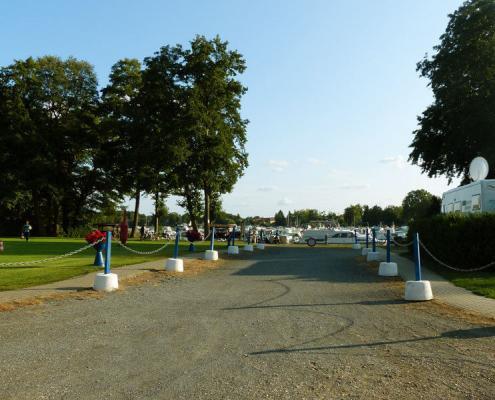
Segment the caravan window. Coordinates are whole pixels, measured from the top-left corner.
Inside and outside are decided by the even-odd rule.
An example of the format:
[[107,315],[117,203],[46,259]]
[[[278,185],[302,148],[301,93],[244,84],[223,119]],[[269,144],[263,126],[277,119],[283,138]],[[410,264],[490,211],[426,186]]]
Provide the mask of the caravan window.
[[454,203],[454,212],[460,212],[461,210],[461,203],[462,202],[458,201]]
[[472,200],[471,205],[472,203],[472,211],[478,211],[481,209],[480,204],[480,195],[478,194],[479,195],[474,195],[472,196]]

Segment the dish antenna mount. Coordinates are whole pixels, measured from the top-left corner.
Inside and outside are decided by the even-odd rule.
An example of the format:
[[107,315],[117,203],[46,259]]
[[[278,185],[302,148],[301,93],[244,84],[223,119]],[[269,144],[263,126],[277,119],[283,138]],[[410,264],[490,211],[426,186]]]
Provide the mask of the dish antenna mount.
[[469,174],[470,178],[474,181],[484,180],[487,176],[489,171],[489,167],[488,163],[486,159],[482,157],[475,157],[471,162],[469,168]]

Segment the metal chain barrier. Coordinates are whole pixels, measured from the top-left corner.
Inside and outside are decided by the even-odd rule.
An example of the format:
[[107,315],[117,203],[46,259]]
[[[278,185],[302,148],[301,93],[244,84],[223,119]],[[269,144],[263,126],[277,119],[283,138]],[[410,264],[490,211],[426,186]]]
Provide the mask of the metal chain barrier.
[[412,241],[408,243],[400,243],[398,242],[394,239],[392,239],[391,242],[400,247],[408,247],[412,246],[414,242]]
[[78,249],[58,256],[48,258],[39,260],[28,261],[14,262],[0,263],[0,267],[5,266],[15,266],[28,265],[44,263],[57,260],[71,256],[79,253],[105,240],[105,238],[101,238],[96,241]]
[[126,250],[132,253],[140,255],[148,255],[155,254],[166,248],[169,244],[171,242],[167,242],[162,246],[154,250],[148,251],[139,251],[131,248],[120,242],[117,243]]
[[480,267],[467,268],[465,269],[454,267],[447,264],[443,262],[433,255],[430,250],[426,247],[422,241],[420,239],[420,244],[421,246],[432,259],[441,265],[449,269],[460,272],[474,272],[483,270],[489,268],[494,265],[495,265],[495,261],[489,263]]

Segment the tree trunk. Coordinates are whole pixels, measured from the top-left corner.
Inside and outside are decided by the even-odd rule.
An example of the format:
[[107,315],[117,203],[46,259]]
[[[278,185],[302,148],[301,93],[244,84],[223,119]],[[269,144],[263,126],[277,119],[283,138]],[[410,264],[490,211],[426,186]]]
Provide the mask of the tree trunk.
[[[33,232],[40,235],[43,234],[43,229],[40,225],[41,221],[40,214],[40,205],[38,193],[36,191],[32,191],[33,208],[34,212],[33,219]],[[24,223],[24,221],[21,222]]]
[[204,214],[203,218],[204,232],[205,237],[209,235],[210,231],[210,193],[208,189],[204,187]]
[[159,193],[156,193],[155,196],[155,204],[154,223],[155,235],[158,236],[159,230],[159,217],[158,212],[159,214],[159,208],[160,202]]
[[185,193],[186,203],[186,207],[190,217],[193,230],[198,230],[196,218],[193,201],[192,197],[189,193],[189,191]]
[[135,199],[135,204],[133,220],[133,225],[131,231],[130,237],[133,238],[135,234],[138,218],[139,213],[140,199],[140,189],[138,189],[136,190]]

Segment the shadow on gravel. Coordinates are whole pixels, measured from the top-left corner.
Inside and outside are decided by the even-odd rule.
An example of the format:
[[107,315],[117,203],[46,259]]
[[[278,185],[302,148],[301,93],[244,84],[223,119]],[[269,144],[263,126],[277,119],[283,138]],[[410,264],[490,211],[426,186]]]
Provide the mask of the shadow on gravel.
[[[403,300],[377,300],[375,301],[346,302],[336,303],[326,303],[304,304],[292,304],[270,305],[258,305],[256,304],[240,307],[225,308],[221,310],[233,310],[254,309],[275,308],[298,307],[307,307],[330,306],[334,306],[357,305],[367,305],[371,306],[378,305],[394,305],[407,304],[410,302]],[[268,301],[267,299],[262,302]],[[281,295],[277,297],[283,297]]]
[[233,275],[248,276],[290,277],[287,279],[300,279],[312,281],[350,282],[355,283],[383,281],[381,278],[358,265],[355,260],[355,253],[352,249],[340,248],[306,248],[302,247],[294,248],[271,248],[267,253],[253,253],[249,256],[234,257],[239,260],[250,260],[254,262],[247,267],[236,271]]
[[312,351],[333,350],[355,348],[372,347],[386,345],[390,345],[417,342],[447,338],[454,339],[475,339],[480,338],[495,337],[495,327],[479,327],[469,329],[449,331],[445,332],[438,336],[433,336],[407,339],[386,341],[381,341],[365,343],[324,346],[300,348],[284,348],[267,350],[249,353],[251,355],[260,355],[278,353],[309,352]]

